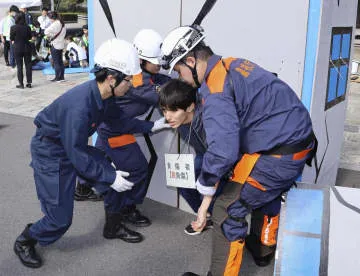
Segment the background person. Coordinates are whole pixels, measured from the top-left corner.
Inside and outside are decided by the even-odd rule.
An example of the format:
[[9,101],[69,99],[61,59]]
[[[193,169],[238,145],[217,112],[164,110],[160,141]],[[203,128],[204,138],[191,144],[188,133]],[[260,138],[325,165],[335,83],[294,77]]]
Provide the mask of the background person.
[[10,5],[8,16],[4,19],[3,23],[3,27],[2,31],[4,43],[4,55],[5,61],[7,66],[12,66],[10,67],[15,68],[16,65],[15,60],[12,43],[11,44],[10,37],[10,30],[13,25],[15,25],[15,17],[16,15],[19,11],[18,7],[14,5],[12,5],[11,7]]
[[28,12],[26,4],[21,4],[21,5],[19,9],[19,10],[25,14],[25,21],[27,25],[31,25],[33,24],[33,20],[32,15]]
[[32,75],[31,52],[31,43],[30,41],[32,37],[32,33],[30,27],[26,24],[25,19],[25,15],[23,12],[19,12],[16,16],[15,21],[15,25],[12,26],[10,30],[10,39],[13,46],[15,59],[17,67],[17,75],[19,83],[16,87],[22,89],[24,88],[23,77],[23,63],[25,63],[26,76],[27,82],[26,87],[31,89],[32,79]]
[[40,16],[38,16],[37,21],[39,22],[40,26],[40,32],[38,37],[36,41],[36,47],[37,51],[39,51],[41,42],[44,36],[45,29],[51,25],[51,22],[49,17],[48,16],[48,10],[46,7],[42,7],[42,12]]
[[65,42],[66,28],[64,23],[60,16],[57,12],[53,11],[48,13],[48,15],[52,24],[47,28],[46,28],[44,33],[50,41],[51,46],[50,50],[53,62],[55,73],[55,77],[51,81],[60,82],[65,81],[64,76],[65,69],[63,61],[63,50],[65,46]]
[[76,43],[75,44],[73,36],[70,35],[65,38],[66,44],[66,48],[65,57],[69,65],[69,67],[78,68],[76,67],[81,67],[83,68],[88,66],[86,52],[83,48]]
[[80,46],[85,50],[87,58],[87,63],[89,63],[89,49],[88,32],[88,25],[83,25],[82,29],[83,33],[83,34],[80,41]]

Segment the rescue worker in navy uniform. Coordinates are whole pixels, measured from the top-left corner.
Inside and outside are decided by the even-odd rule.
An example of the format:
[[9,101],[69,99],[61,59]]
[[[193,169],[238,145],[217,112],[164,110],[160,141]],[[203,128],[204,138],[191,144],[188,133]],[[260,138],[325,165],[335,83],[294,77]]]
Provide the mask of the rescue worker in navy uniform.
[[[125,179],[130,173],[115,169],[102,153],[97,149],[88,145],[88,137],[94,133],[98,125],[105,120],[107,116],[119,112],[114,103],[115,98],[124,95],[130,87],[132,76],[140,73],[139,58],[132,44],[118,39],[112,39],[103,43],[96,52],[94,59],[97,64],[93,70],[96,78],[73,88],[61,96],[37,115],[33,123],[37,126],[36,133],[31,142],[32,166],[34,170],[34,176],[37,193],[44,217],[33,224],[29,223],[15,241],[14,251],[25,266],[36,268],[42,266],[42,260],[35,250],[36,243],[45,246],[53,243],[61,237],[69,228],[72,222],[74,202],[74,195],[76,175],[80,173],[84,178],[99,182],[100,190],[110,196],[112,192],[118,193],[132,188],[133,183]],[[118,215],[107,212],[103,235],[107,238],[119,238],[129,242],[139,242],[143,239],[139,233],[129,230],[118,219]],[[121,128],[121,124],[116,124]]]
[[[210,47],[203,42],[205,35],[200,26],[182,26],[173,30],[165,37],[162,47],[165,68],[178,72],[182,80],[199,89],[203,108],[203,120],[208,148],[203,158],[202,169],[196,184],[197,189],[204,197],[197,216],[197,220],[191,223],[194,229],[202,229],[206,224],[206,214],[221,177],[233,170],[233,175],[225,185],[221,195],[216,199],[213,212],[214,221],[212,259],[209,275],[238,275],[241,266],[243,249],[245,244],[252,254],[256,263],[263,266],[269,264],[274,256],[281,203],[281,194],[289,189],[302,171],[306,161],[311,161],[316,142],[309,113],[289,86],[274,75],[252,62],[241,58],[224,58],[213,53]],[[246,238],[248,225],[244,217],[253,211],[250,235]],[[185,275],[198,275],[188,271]]]
[[[96,147],[104,151],[111,159],[117,169],[126,171],[130,173],[128,180],[135,184],[132,190],[122,193],[112,193],[111,204],[105,201],[105,205],[113,213],[121,213],[123,221],[139,227],[145,227],[152,224],[149,218],[140,213],[136,206],[142,204],[147,192],[149,183],[148,178],[148,165],[147,160],[137,142],[135,136],[131,133],[148,133],[151,131],[161,130],[158,128],[171,127],[165,124],[165,118],[161,118],[154,123],[150,121],[139,120],[128,129],[124,127],[119,131],[118,127],[114,128],[114,121],[108,120],[99,125],[98,130],[98,137],[96,141]],[[116,123],[118,120],[127,121],[142,115],[146,113],[150,108],[158,105],[159,98],[157,91],[160,85],[166,82],[170,79],[168,76],[160,74],[161,48],[162,38],[158,33],[151,29],[143,29],[134,37],[134,45],[139,55],[142,72],[134,76],[132,80],[133,86],[124,97],[116,99],[116,104],[123,112],[114,118]],[[94,185],[79,178],[79,182],[76,188],[76,200],[95,200],[99,197],[89,188]]]

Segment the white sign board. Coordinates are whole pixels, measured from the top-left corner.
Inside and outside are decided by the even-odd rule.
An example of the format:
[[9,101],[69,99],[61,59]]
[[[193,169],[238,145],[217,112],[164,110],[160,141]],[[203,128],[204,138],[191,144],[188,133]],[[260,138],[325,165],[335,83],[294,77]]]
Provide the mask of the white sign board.
[[195,189],[195,180],[194,159],[193,154],[165,154],[165,166],[167,186],[175,187],[190,188]]

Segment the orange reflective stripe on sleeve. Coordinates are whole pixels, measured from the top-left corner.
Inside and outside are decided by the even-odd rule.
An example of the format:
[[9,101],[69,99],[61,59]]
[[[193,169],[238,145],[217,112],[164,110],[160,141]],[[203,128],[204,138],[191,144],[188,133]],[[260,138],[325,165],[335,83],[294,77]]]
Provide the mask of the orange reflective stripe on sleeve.
[[309,148],[311,149],[307,149],[297,153],[293,154],[293,158],[291,159],[296,160],[300,160],[306,157],[306,155],[314,148]]
[[262,191],[266,191],[266,188],[262,185],[255,179],[250,176],[248,176],[248,179],[247,177],[246,182],[250,184],[252,186]]
[[272,217],[270,217],[266,215],[264,215],[263,228],[262,226],[261,237],[261,241],[264,245],[268,246],[272,246],[276,244],[277,234],[278,229],[279,225],[279,215]]
[[221,59],[214,67],[209,74],[207,78],[206,83],[209,89],[210,93],[222,93],[227,72],[223,65]]
[[143,77],[142,73],[140,73],[138,74],[133,76],[132,80],[132,84],[134,88],[138,87],[143,85]]
[[239,183],[244,184],[246,180],[250,174],[255,164],[260,156],[260,154],[256,153],[252,153],[254,154],[244,154],[241,159],[236,165],[232,176],[230,179],[235,182]]
[[230,245],[230,250],[224,273],[224,276],[238,276],[240,269],[242,261],[243,250],[245,242],[241,240],[236,240],[238,241],[231,242]]
[[136,139],[134,135],[129,134],[125,134],[125,135],[118,136],[109,138],[108,141],[109,144],[111,148],[121,147],[126,145],[131,144],[136,142]]

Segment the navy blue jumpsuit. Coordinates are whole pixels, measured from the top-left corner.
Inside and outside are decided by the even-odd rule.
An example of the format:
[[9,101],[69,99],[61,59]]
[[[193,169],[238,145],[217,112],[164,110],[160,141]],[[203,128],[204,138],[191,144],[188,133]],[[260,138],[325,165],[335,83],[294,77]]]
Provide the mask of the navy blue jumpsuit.
[[[303,141],[307,141],[312,133],[312,123],[308,112],[292,89],[277,77],[248,60],[231,58],[222,60],[220,56],[214,55],[209,58],[205,75],[205,79],[199,90],[202,97],[203,109],[203,122],[206,134],[208,149],[204,155],[202,168],[199,178],[200,183],[205,187],[213,188],[223,175],[231,171],[237,162],[247,156],[258,156],[243,185],[230,181],[225,186],[222,193],[216,200],[213,213],[215,222],[212,267],[211,271],[215,276],[224,273],[224,265],[228,269],[238,267],[230,258],[233,248],[237,249],[236,241],[245,239],[247,232],[247,224],[244,218],[252,210],[261,208],[263,213],[271,217],[276,216],[280,210],[280,196],[282,192],[288,190],[301,173],[313,144],[311,141],[296,154],[281,155],[265,154],[276,147],[296,145]],[[230,253],[228,261],[224,260],[221,256],[226,256]],[[238,256],[234,252],[233,257]]]
[[44,217],[32,225],[29,230],[30,236],[35,239],[42,245],[51,244],[61,237],[71,225],[73,215],[75,182],[77,173],[87,179],[103,183],[110,191],[109,185],[114,182],[116,175],[115,170],[107,159],[95,148],[88,145],[88,137],[94,133],[100,123],[104,121],[106,111],[116,107],[113,97],[105,100],[101,99],[96,80],[91,80],[73,88],[58,98],[51,104],[40,112],[33,121],[36,126],[36,133],[31,141],[31,154],[32,158],[31,165],[34,170],[34,177],[38,197],[41,203],[41,207]]
[[[110,191],[104,196],[105,210],[111,213],[120,213],[124,207],[142,203],[146,195],[148,187],[147,177],[148,171],[148,162],[136,140],[132,133],[150,133],[154,122],[142,120],[136,120],[135,118],[144,114],[152,107],[158,105],[158,95],[156,91],[156,86],[161,85],[168,81],[170,78],[160,74],[151,74],[143,72],[133,77],[133,86],[124,97],[120,97],[116,99],[116,104],[123,112],[119,114],[114,114],[114,119],[116,123],[119,119],[129,127],[124,127],[119,130],[114,124],[111,119],[101,124],[98,129],[98,137],[96,143],[96,147],[104,151],[110,158],[115,165],[117,170],[125,171],[131,173],[127,180],[135,183],[132,189],[121,193]],[[128,121],[132,119],[138,123],[129,125]]]

